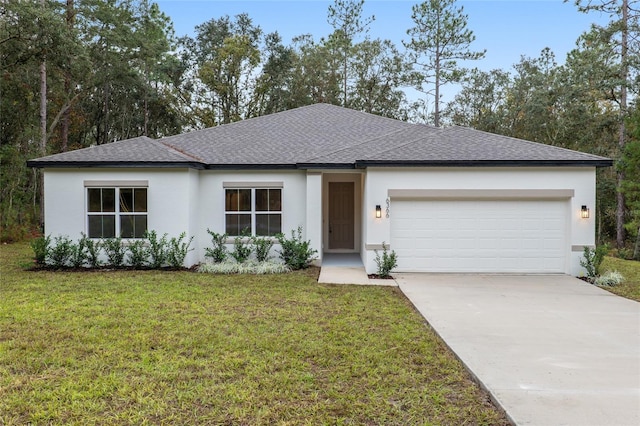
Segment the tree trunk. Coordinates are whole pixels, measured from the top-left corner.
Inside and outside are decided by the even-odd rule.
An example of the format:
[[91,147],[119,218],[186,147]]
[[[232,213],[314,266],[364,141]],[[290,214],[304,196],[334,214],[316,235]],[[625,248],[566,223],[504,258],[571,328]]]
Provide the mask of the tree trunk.
[[[61,151],[64,152],[68,149],[68,136],[69,134],[71,106],[63,112],[61,131]],[[73,28],[75,19],[74,6],[74,0],[66,0],[66,22],[70,33]],[[67,69],[64,76],[64,91],[66,96],[69,96],[72,89],[71,70]]]
[[[627,85],[629,76],[628,55],[628,35],[629,29],[628,4],[628,0],[623,0],[622,9],[622,23],[621,46],[621,73],[620,77],[622,82],[620,98],[620,111],[619,144],[620,152],[623,152],[626,144],[626,134],[625,121],[627,110]],[[616,240],[617,248],[620,249],[624,247],[625,237],[625,231],[624,227],[626,210],[624,194],[618,190],[616,201],[617,201],[616,210]],[[617,177],[617,181],[618,189],[620,189],[625,177],[624,172],[618,170]]]
[[[39,113],[40,117],[40,141],[39,148],[41,156],[45,156],[47,152],[47,81],[46,58],[45,56],[40,65],[40,109]],[[39,177],[36,181],[38,187],[38,191],[34,191],[34,198],[36,193],[39,195],[40,205],[40,224],[42,229],[44,230],[44,189],[42,173],[38,173]],[[45,0],[41,0],[41,6],[45,8]]]
[[633,259],[636,260],[640,261],[640,228],[639,226],[638,233],[636,239],[633,255]]
[[46,156],[47,135],[47,83],[46,60],[43,60],[40,65],[40,108],[39,112],[40,120],[40,142],[39,146],[41,155]]

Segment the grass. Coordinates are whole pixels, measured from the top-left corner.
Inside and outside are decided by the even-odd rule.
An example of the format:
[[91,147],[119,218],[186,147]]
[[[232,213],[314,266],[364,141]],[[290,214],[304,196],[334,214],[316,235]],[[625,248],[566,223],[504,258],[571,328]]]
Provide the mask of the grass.
[[216,276],[188,272],[128,271],[73,272],[25,271],[18,265],[27,263],[31,254],[27,244],[0,245],[0,424],[182,424],[375,425],[508,424],[506,419],[396,288],[318,285],[315,279],[316,271],[266,276]]
[[638,301],[640,302],[640,261],[626,260],[613,257],[605,257],[600,270],[604,273],[608,270],[617,270],[626,278],[623,284],[611,287],[601,287],[607,290],[623,297]]

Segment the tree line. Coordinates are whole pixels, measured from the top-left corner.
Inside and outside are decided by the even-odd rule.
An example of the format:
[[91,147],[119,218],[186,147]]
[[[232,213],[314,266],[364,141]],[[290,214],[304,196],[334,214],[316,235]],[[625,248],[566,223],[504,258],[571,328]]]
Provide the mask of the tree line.
[[[39,172],[25,168],[26,159],[138,136],[158,137],[223,124],[320,102],[329,103],[388,117],[436,125],[459,125],[616,158],[616,168],[598,171],[598,240],[615,240],[620,250],[637,242],[640,223],[640,114],[637,108],[639,41],[637,0],[576,0],[576,13],[604,12],[611,19],[605,27],[594,26],[580,37],[562,65],[548,47],[535,58],[524,57],[510,69],[485,71],[463,66],[483,58],[486,51],[472,47],[475,37],[463,8],[453,0],[427,0],[412,7],[412,25],[401,45],[367,34],[376,17],[365,14],[365,0],[334,0],[327,10],[327,20],[333,31],[321,37],[303,33],[286,44],[277,32],[266,33],[246,14],[213,18],[195,27],[193,36],[176,37],[170,19],[150,0],[44,0],[22,1],[0,0],[0,239],[20,239],[38,226],[40,219],[41,180]],[[449,83],[459,83],[460,90],[452,101],[443,103],[440,89]],[[408,98],[406,88],[414,88],[421,96]]]

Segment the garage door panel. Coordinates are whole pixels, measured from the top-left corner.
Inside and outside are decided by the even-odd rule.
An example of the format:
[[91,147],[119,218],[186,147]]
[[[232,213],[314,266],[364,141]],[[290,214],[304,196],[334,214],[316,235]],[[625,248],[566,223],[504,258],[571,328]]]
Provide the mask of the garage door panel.
[[391,245],[398,255],[398,271],[465,272],[564,272],[566,252],[566,216],[567,202],[563,200],[530,200],[524,201],[490,200],[473,201],[465,200],[431,200],[427,201],[393,201],[391,219]]

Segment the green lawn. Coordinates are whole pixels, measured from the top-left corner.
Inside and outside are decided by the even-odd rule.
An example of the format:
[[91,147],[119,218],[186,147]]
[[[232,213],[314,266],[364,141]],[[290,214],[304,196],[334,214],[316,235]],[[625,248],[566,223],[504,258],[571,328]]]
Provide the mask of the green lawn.
[[604,272],[608,270],[617,270],[625,277],[625,281],[623,284],[613,287],[603,287],[603,288],[621,296],[634,300],[640,301],[640,262],[612,257],[605,257],[601,267],[601,271]]
[[0,246],[0,424],[239,424],[436,425],[509,424],[503,416],[396,288],[318,285],[310,272],[271,276],[215,276],[184,272],[32,272],[21,270],[32,254],[26,244]]

